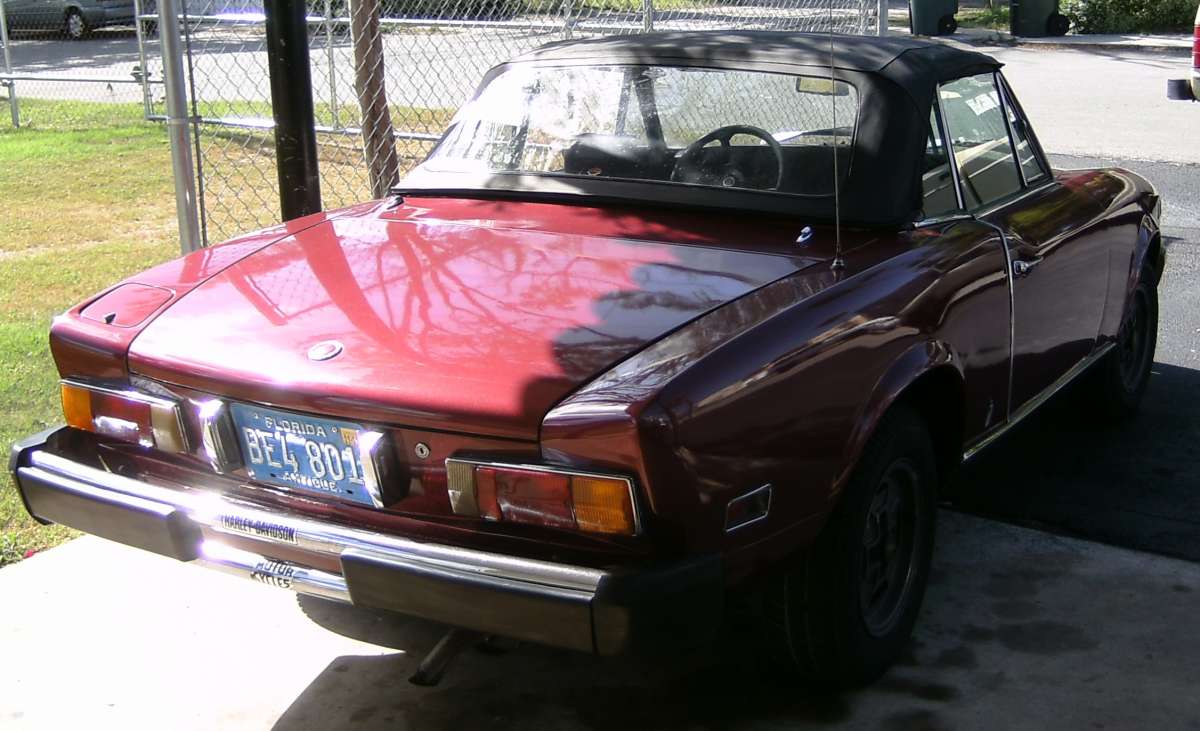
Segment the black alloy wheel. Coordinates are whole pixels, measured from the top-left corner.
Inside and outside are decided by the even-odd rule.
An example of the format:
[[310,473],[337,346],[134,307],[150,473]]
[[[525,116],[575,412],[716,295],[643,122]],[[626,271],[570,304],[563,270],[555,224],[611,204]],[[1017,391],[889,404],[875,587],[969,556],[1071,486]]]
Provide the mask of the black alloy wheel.
[[1123,321],[1112,348],[1089,376],[1090,403],[1105,416],[1116,419],[1126,419],[1136,414],[1152,375],[1156,348],[1158,324],[1158,308],[1156,280],[1154,272],[1148,269],[1141,273],[1138,283],[1131,295]]
[[863,559],[860,580],[860,608],[867,631],[875,637],[885,637],[895,629],[911,594],[921,540],[917,527],[917,505],[921,479],[909,459],[899,459],[890,466],[879,483],[869,509],[863,537]]
[[1149,308],[1145,291],[1140,287],[1135,291],[1129,314],[1119,333],[1116,346],[1118,370],[1122,385],[1127,392],[1136,392],[1149,371],[1154,349],[1150,346],[1148,321],[1149,315]]
[[815,543],[805,550],[768,585],[762,602],[764,649],[780,672],[812,685],[836,688],[858,687],[876,679],[903,653],[916,622],[927,582],[935,534],[939,472],[930,433],[922,416],[906,404],[898,404],[885,415],[864,450],[842,490],[832,514]]

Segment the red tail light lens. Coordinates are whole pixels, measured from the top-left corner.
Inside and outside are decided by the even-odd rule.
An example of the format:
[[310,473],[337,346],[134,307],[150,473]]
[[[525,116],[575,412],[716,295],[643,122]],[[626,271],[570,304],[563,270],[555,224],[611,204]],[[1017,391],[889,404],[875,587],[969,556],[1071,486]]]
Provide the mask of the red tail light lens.
[[184,452],[187,448],[178,404],[172,401],[134,391],[124,391],[64,380],[60,385],[64,417],[68,425],[74,428],[165,451]]
[[452,459],[446,461],[452,508],[456,514],[482,517],[492,520],[619,535],[636,535],[638,528],[631,481],[624,477],[572,472],[540,467],[476,463]]
[[493,467],[480,467],[475,472],[480,515],[490,519],[572,529],[576,527],[573,511],[569,477],[557,473],[497,469]]
[[[1200,22],[1195,27],[1194,31],[1193,52],[1193,68],[1196,70],[1200,70]],[[1198,15],[1200,15],[1200,11],[1198,11]]]

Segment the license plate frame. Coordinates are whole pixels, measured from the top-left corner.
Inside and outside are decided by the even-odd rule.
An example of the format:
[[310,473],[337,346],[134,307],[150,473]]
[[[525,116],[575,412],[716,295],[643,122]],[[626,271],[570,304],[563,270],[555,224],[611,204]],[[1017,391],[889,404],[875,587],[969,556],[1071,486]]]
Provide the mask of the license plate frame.
[[230,412],[246,471],[252,479],[266,484],[328,499],[348,501],[370,507],[378,507],[367,488],[357,442],[359,436],[368,429],[359,423],[242,403],[231,403]]

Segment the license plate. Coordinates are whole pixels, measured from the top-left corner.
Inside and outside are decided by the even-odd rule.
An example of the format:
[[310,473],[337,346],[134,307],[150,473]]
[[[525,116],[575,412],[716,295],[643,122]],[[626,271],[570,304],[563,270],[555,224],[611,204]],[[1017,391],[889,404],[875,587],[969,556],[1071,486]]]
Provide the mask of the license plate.
[[267,483],[370,505],[375,504],[366,489],[357,446],[358,434],[364,429],[358,424],[298,414],[242,404],[231,404],[231,412],[241,445],[246,468],[254,479]]

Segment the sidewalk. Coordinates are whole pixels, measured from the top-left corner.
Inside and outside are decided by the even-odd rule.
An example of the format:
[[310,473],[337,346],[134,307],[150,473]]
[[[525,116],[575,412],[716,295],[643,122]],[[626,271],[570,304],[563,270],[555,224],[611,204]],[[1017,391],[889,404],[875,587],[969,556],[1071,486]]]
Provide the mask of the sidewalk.
[[[1006,31],[978,28],[960,28],[955,34],[939,38],[974,45],[1005,45],[1038,48],[1151,52],[1186,56],[1191,54],[1193,39],[1191,35],[1181,34],[1145,35],[1123,34],[1070,34],[1059,37],[1017,37]],[[889,34],[909,35],[909,18],[907,9],[899,9],[892,7],[889,12]]]
[[687,654],[663,663],[620,662],[529,646],[501,655],[467,651],[436,688],[418,688],[405,680],[441,633],[430,623],[345,608],[176,562],[89,536],[0,570],[0,690],[0,725],[6,728],[221,729],[357,728],[758,728],[762,729],[859,728],[1081,729],[1186,728],[1200,715],[1200,696],[1194,691],[1200,635],[1192,631],[1200,608],[1200,565],[1055,536],[943,511],[931,584],[915,639],[903,661],[875,685],[857,693],[826,696],[772,683],[746,659],[720,662],[709,653]]
[[953,38],[968,43],[1013,45],[1022,47],[1091,50],[1156,52],[1184,56],[1190,55],[1192,51],[1192,37],[1187,35],[1166,35],[1070,34],[1059,37],[1017,37],[1008,32],[974,28],[958,29]]

